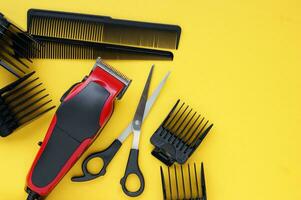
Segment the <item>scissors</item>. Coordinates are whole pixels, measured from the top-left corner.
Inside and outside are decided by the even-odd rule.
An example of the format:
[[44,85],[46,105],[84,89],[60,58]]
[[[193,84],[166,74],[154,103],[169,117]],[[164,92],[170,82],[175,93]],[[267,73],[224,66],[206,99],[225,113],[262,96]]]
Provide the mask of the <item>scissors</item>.
[[[118,138],[114,140],[112,144],[104,150],[99,152],[94,153],[90,155],[83,161],[82,165],[82,169],[83,175],[74,177],[73,176],[71,180],[75,182],[82,182],[92,180],[98,177],[105,175],[108,166],[124,142],[132,132],[134,136],[126,168],[125,173],[123,177],[120,181],[123,190],[126,195],[133,197],[139,196],[143,192],[145,185],[144,178],[138,163],[139,145],[141,131],[141,127],[142,123],[149,112],[161,91],[170,73],[168,72],[153,93],[151,97],[147,100],[151,79],[154,67],[154,64],[151,69],[137,108],[135,115],[133,120],[124,131],[120,134]],[[139,178],[140,186],[137,191],[129,191],[126,186],[126,181],[130,174],[136,175]],[[103,167],[97,174],[89,172],[88,167],[88,162],[95,158],[99,158],[103,160]]]

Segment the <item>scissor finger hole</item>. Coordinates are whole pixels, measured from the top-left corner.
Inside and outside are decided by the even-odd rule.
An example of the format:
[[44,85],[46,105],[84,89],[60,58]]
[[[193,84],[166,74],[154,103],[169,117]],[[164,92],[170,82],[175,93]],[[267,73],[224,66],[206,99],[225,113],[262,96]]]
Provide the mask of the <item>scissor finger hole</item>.
[[87,163],[87,169],[89,173],[95,175],[99,173],[100,173],[100,171],[102,168],[104,164],[102,159],[98,157],[96,157],[92,159]]
[[140,182],[139,177],[135,174],[131,174],[127,177],[126,181],[125,185],[126,185],[127,190],[131,192],[135,192],[139,190],[140,188],[141,183]]

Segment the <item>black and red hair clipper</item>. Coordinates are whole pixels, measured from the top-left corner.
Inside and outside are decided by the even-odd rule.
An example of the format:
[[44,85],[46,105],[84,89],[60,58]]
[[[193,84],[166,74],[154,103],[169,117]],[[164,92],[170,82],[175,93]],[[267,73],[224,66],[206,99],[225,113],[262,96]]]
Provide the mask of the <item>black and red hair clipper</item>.
[[116,98],[121,99],[131,82],[128,78],[106,64],[100,59],[98,59],[90,75],[85,77],[82,82],[74,84],[61,98],[61,104],[52,120],[50,126],[39,151],[35,159],[27,177],[27,183],[26,190],[28,194],[27,200],[37,200],[47,196],[51,191],[59,182],[84,152],[92,143],[110,118],[113,111],[113,105]]

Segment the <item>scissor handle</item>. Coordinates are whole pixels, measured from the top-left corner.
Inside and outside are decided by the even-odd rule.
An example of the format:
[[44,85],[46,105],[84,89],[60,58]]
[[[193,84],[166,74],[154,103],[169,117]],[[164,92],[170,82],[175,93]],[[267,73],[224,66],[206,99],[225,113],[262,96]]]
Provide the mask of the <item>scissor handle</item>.
[[[144,190],[145,184],[143,175],[139,167],[138,160],[139,149],[131,149],[127,164],[126,171],[125,169],[125,174],[121,180],[120,179],[120,183],[125,194],[131,197],[136,197],[140,195]],[[140,186],[138,190],[133,192],[128,190],[126,186],[126,181],[129,176],[129,175],[133,174],[135,175],[139,178]]]
[[[81,176],[76,176],[71,179],[74,182],[82,182],[92,180],[101,176],[105,175],[106,171],[106,169],[117,152],[120,148],[122,144],[117,138],[109,147],[104,150],[100,152],[90,154],[83,162],[82,165],[82,169],[83,175]],[[102,159],[103,163],[103,167],[101,169],[97,174],[91,173],[88,169],[88,164],[93,158],[98,158]]]

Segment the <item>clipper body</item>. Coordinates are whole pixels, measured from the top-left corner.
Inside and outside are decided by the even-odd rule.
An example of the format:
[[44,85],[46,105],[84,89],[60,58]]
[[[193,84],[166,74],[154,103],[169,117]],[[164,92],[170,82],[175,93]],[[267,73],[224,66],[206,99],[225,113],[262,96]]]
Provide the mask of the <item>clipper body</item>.
[[53,118],[47,133],[39,151],[27,177],[27,191],[29,194],[28,200],[39,199],[48,195],[51,190],[55,187],[83,153],[92,143],[98,135],[100,130],[105,126],[113,111],[113,105],[116,98],[120,99],[130,84],[130,80],[98,59],[96,64],[91,72],[89,76],[85,77],[83,81],[74,85],[65,93],[61,99],[61,104]]

